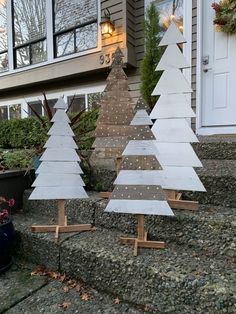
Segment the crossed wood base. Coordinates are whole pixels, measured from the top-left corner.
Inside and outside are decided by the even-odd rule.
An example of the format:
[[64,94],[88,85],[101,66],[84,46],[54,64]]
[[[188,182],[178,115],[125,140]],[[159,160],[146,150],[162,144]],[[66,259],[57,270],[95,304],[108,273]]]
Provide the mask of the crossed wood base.
[[123,244],[133,245],[134,247],[133,255],[136,256],[138,255],[138,248],[140,247],[147,248],[160,249],[165,248],[165,244],[164,242],[154,241],[148,241],[147,238],[147,232],[144,231],[144,215],[137,215],[138,217],[138,229],[137,227],[138,232],[138,236],[137,238],[125,237],[121,237],[120,239],[120,243]]
[[194,211],[198,210],[199,204],[197,201],[194,201],[182,200],[182,193],[178,193],[177,191],[173,190],[165,190],[165,191],[167,195],[167,199],[169,206],[173,209],[178,209]]
[[35,225],[31,226],[31,231],[34,233],[40,233],[55,232],[55,243],[58,243],[60,233],[80,232],[83,231],[95,231],[96,229],[94,226],[93,228],[91,224],[89,224],[67,225],[67,216],[65,216],[65,200],[58,200],[58,225]]

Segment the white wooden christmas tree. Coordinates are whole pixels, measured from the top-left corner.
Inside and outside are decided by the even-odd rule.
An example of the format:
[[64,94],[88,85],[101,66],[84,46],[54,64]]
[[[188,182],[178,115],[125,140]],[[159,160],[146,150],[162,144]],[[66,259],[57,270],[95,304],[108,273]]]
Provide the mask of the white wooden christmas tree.
[[138,218],[138,233],[137,238],[121,238],[121,243],[134,245],[134,255],[137,255],[138,247],[153,248],[165,248],[165,242],[151,241],[147,241],[147,234],[144,230],[144,215],[163,215],[172,216],[174,215],[166,200],[166,196],[162,188],[162,179],[160,174],[162,169],[157,159],[157,149],[155,145],[155,138],[149,126],[153,124],[145,109],[137,109],[137,111],[131,123],[136,131],[129,137],[130,139],[122,155],[123,156],[118,175],[114,183],[115,187],[110,197],[110,199],[105,211],[119,213],[136,214]]
[[156,68],[156,71],[164,71],[152,94],[160,96],[150,115],[151,120],[156,120],[152,128],[153,133],[156,137],[155,145],[157,149],[157,157],[163,169],[163,188],[165,188],[169,197],[169,203],[173,208],[192,209],[197,209],[198,203],[186,201],[180,200],[182,194],[175,192],[179,190],[200,191],[205,191],[204,187],[197,175],[193,167],[202,167],[201,163],[194,151],[190,143],[199,141],[188,123],[187,118],[196,117],[187,99],[187,95],[191,95],[192,91],[191,87],[183,74],[182,70],[190,67],[182,53],[178,45],[186,42],[182,34],[173,20],[159,45],[167,47],[159,63]]
[[45,150],[40,159],[42,161],[40,166],[36,171],[37,177],[32,186],[35,188],[29,198],[31,200],[58,200],[58,225],[36,226],[32,226],[32,232],[56,232],[55,240],[57,241],[60,232],[75,232],[89,230],[93,230],[91,224],[75,225],[67,225],[67,218],[65,214],[65,199],[73,199],[88,198],[87,194],[84,188],[84,183],[81,177],[82,171],[78,163],[80,159],[76,151],[77,146],[73,138],[74,134],[69,124],[70,121],[66,113],[67,106],[63,99],[60,97],[54,107],[56,111],[51,121],[53,124],[48,133],[49,138],[44,146]]

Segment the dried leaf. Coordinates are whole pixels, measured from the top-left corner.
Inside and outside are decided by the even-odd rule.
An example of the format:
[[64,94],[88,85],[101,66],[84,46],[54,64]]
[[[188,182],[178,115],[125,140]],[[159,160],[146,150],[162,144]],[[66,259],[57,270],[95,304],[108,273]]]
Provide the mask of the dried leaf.
[[120,304],[120,299],[117,297],[114,301],[115,304]]
[[70,302],[64,302],[58,306],[62,308],[65,310],[67,310],[71,304]]
[[69,288],[66,286],[64,286],[63,289],[64,292],[67,293],[69,292]]
[[79,292],[80,292],[81,288],[80,285],[77,284],[75,288],[76,291]]
[[80,297],[81,297],[81,300],[86,301],[90,300],[89,299],[89,295],[86,293],[82,293]]

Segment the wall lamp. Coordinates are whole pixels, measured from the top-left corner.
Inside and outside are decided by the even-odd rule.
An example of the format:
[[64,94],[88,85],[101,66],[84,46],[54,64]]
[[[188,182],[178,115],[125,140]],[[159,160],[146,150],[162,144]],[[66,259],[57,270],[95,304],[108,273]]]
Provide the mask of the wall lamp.
[[110,17],[110,13],[108,9],[106,9],[103,11],[104,15],[101,20],[100,24],[101,28],[101,34],[106,38],[108,38],[112,36],[112,34],[115,29],[114,24],[111,20]]

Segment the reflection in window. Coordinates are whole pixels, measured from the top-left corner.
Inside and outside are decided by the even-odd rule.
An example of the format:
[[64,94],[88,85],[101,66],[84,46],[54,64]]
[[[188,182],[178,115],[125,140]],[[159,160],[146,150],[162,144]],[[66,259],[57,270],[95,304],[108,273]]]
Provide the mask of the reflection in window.
[[8,107],[6,106],[0,106],[0,120],[7,120],[8,118]]
[[21,106],[20,104],[16,104],[14,105],[10,105],[9,108],[10,119],[16,119],[21,118]]
[[28,112],[29,116],[36,116],[36,113],[41,116],[42,116],[42,102],[40,101],[35,101],[27,103],[31,106],[28,106]]
[[88,99],[88,109],[95,108],[97,108],[100,104],[101,98],[102,98],[104,93],[98,92],[96,93],[91,93],[87,95]]
[[14,20],[14,42],[16,62],[16,67],[20,67],[40,62],[45,61],[47,57],[46,50],[46,0],[39,0],[35,1],[29,0],[13,0]]
[[177,25],[178,25],[180,30],[183,31],[183,0],[160,0],[162,1],[157,0],[156,2],[155,0],[156,7],[160,15],[161,25],[162,26],[164,30],[168,28],[169,25],[172,18],[173,18]]
[[2,0],[1,2],[0,0],[0,72],[3,72],[8,70],[8,51],[7,53],[8,48],[8,44],[7,25],[7,13],[6,0]]
[[65,55],[90,49],[97,47],[97,36],[98,32],[97,25],[97,0],[73,0],[69,2],[66,0],[54,0],[54,32],[56,47],[55,46],[56,53],[54,54],[58,57]]
[[85,110],[85,95],[78,95],[74,96],[69,96],[67,100],[69,105],[69,112],[73,113],[77,113],[81,111]]

